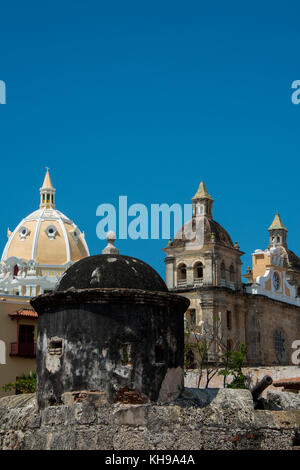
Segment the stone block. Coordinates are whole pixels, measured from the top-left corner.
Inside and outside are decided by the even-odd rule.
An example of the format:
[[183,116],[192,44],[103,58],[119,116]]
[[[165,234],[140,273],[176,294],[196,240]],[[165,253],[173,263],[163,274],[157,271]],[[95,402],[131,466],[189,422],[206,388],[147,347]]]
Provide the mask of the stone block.
[[147,405],[120,405],[113,411],[114,422],[116,425],[135,426],[145,426],[146,422],[148,407]]

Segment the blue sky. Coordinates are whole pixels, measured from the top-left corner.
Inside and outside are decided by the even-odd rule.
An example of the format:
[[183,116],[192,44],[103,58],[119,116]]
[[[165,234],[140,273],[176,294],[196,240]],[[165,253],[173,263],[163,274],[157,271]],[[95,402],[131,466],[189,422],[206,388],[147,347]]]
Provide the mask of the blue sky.
[[[7,84],[7,105],[0,105],[1,205],[0,244],[5,247],[7,226],[13,229],[22,217],[35,210],[39,203],[39,190],[47,165],[57,192],[57,208],[72,218],[85,233],[91,254],[100,253],[106,243],[96,238],[96,207],[103,202],[117,205],[119,195],[127,195],[129,204],[142,203],[149,207],[151,203],[189,203],[201,180],[205,181],[208,190],[214,199],[214,216],[246,253],[243,258],[243,273],[251,261],[251,251],[268,246],[268,228],[277,209],[289,231],[289,247],[300,255],[298,204],[299,199],[300,107],[291,103],[291,83],[300,78],[299,39],[299,2],[259,1],[246,2],[228,1],[205,2],[195,1],[75,1],[58,2],[18,1],[2,3],[0,9],[0,78]],[[122,253],[138,257],[149,263],[164,276],[164,240],[119,240],[116,244]]]

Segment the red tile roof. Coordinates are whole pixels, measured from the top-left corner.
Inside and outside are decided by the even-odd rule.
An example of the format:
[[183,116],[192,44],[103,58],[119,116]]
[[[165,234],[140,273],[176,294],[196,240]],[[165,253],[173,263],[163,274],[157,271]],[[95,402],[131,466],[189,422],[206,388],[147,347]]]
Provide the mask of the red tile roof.
[[291,378],[281,379],[273,381],[273,385],[278,387],[292,385],[299,385],[300,387],[300,377],[294,377],[296,378]]
[[17,311],[9,314],[10,317],[13,318],[21,317],[22,318],[32,318],[36,319],[38,318],[38,314],[34,310],[21,308]]

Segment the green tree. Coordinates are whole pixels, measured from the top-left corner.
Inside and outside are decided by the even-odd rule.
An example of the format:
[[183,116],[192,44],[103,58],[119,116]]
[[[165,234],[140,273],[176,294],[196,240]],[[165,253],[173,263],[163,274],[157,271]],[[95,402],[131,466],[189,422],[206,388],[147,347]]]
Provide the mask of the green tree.
[[[226,384],[226,388],[240,388],[245,389],[247,388],[246,383],[248,379],[243,373],[242,369],[244,366],[246,355],[246,346],[242,343],[239,350],[229,351],[226,352],[223,357],[223,361],[224,367],[217,373],[224,376],[224,385]],[[233,380],[227,385],[226,380],[229,375],[233,376]]]

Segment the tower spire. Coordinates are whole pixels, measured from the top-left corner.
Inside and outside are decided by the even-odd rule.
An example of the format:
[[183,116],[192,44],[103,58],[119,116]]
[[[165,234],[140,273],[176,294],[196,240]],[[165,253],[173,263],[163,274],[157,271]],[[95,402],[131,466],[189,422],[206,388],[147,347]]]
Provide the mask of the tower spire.
[[212,218],[212,211],[213,199],[209,194],[207,190],[204,182],[202,181],[200,184],[196,193],[192,199],[193,205],[193,217],[203,216],[204,215],[210,218]]
[[281,245],[286,247],[287,245],[287,233],[288,231],[284,225],[282,221],[278,212],[277,212],[271,225],[268,229],[270,238],[270,242],[269,247]]
[[43,183],[42,187],[40,189],[40,193],[41,197],[40,202],[40,208],[54,208],[55,206],[55,187],[54,189],[50,176],[49,169],[50,168],[46,167],[46,172]]

